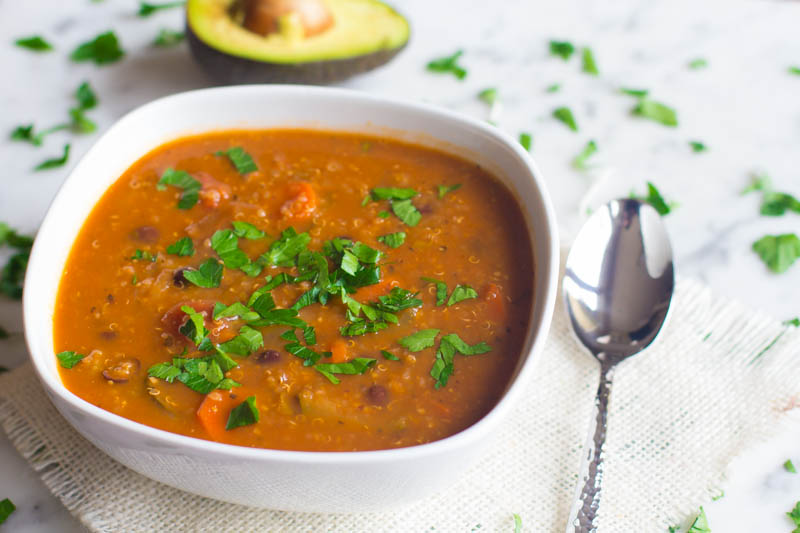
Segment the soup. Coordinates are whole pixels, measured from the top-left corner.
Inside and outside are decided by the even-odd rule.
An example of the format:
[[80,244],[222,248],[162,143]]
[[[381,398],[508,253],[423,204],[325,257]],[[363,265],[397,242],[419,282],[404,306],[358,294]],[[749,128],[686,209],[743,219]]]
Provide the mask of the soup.
[[54,320],[54,338],[62,381],[70,391],[96,406],[143,424],[175,433],[236,445],[286,450],[351,451],[405,447],[441,439],[463,430],[484,416],[498,402],[520,357],[531,309],[533,278],[530,240],[520,208],[509,191],[481,167],[446,153],[385,138],[308,130],[219,131],[175,140],[143,156],[110,187],[91,212],[72,247],[58,291]]

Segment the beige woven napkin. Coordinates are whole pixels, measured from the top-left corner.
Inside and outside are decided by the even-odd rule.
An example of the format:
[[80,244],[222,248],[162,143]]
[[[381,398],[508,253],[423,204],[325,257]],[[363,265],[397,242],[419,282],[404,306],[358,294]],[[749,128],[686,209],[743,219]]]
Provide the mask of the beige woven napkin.
[[[144,478],[108,458],[72,430],[50,404],[28,365],[0,377],[0,422],[16,447],[39,473],[47,485],[88,528],[94,531],[184,531],[421,532],[514,531],[512,512],[521,515],[525,532],[562,532],[576,481],[580,448],[583,444],[599,370],[591,358],[578,348],[559,305],[548,344],[525,396],[498,432],[493,449],[478,464],[463,472],[453,472],[455,482],[449,490],[409,507],[383,513],[351,515],[313,515],[251,509],[197,497]],[[776,433],[786,423],[797,423],[800,403],[800,332],[773,319],[717,297],[697,283],[682,281],[678,286],[668,327],[648,351],[623,364],[617,371],[610,409],[605,486],[601,509],[601,532],[664,532],[669,525],[683,522],[722,488],[728,463],[747,449]]]

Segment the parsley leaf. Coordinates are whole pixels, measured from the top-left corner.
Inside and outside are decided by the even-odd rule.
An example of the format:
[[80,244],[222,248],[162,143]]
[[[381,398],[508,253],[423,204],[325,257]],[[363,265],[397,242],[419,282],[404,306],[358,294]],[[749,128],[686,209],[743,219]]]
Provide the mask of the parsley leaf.
[[455,191],[461,188],[462,184],[455,184],[450,186],[444,185],[437,185],[438,194],[438,198],[441,199],[446,195],[451,192]]
[[179,327],[179,332],[194,343],[199,346],[203,340],[208,335],[208,331],[205,327],[205,319],[203,315],[190,306],[184,304],[180,309],[187,315],[188,319],[184,324]]
[[340,380],[333,374],[357,375],[363,374],[376,363],[376,359],[368,358],[356,358],[344,363],[319,363],[313,367],[326,377],[332,384],[339,384]]
[[98,101],[96,95],[88,82],[83,82],[78,88],[75,93],[75,97],[78,103],[78,108],[85,110],[93,109],[97,105]]
[[758,254],[771,271],[778,273],[783,273],[791,266],[800,255],[800,239],[794,232],[789,234],[773,235],[768,235],[761,238],[752,245],[753,250]]
[[257,330],[246,325],[241,327],[237,336],[230,340],[219,345],[220,350],[224,352],[242,356],[249,356],[264,345],[263,339],[263,335]]
[[691,69],[699,69],[704,68],[708,66],[708,61],[702,58],[697,58],[692,60],[688,63],[688,67]]
[[420,278],[426,282],[435,284],[436,290],[436,305],[440,306],[444,304],[447,298],[447,286],[445,282],[436,279],[425,277]]
[[477,293],[474,289],[467,285],[457,285],[453,290],[447,302],[447,306],[451,306],[464,300],[477,298]]
[[697,141],[689,141],[689,144],[692,149],[693,152],[697,153],[706,151],[707,149],[706,145],[704,143]]
[[594,140],[590,140],[581,152],[574,158],[573,162],[573,166],[577,169],[582,170],[586,170],[586,161],[593,155],[597,152],[597,145]]
[[557,119],[564,123],[568,128],[575,132],[579,131],[578,130],[578,126],[571,111],[568,107],[559,107],[553,111],[553,116]]
[[134,254],[130,259],[133,260],[141,260],[153,262],[157,261],[157,255],[158,254],[154,255],[146,251],[142,251],[141,249],[137,249]]
[[582,53],[582,68],[585,73],[596,76],[599,75],[599,71],[597,67],[596,62],[592,50],[588,47],[584,47]]
[[176,31],[165,28],[161,28],[153,42],[153,46],[165,48],[174,46],[180,44],[185,38],[185,33],[182,31]]
[[380,350],[381,353],[385,359],[395,361],[400,361],[400,358],[390,352],[386,350]]
[[462,66],[458,65],[458,60],[463,54],[463,50],[458,50],[453,55],[435,59],[429,62],[426,67],[428,71],[440,73],[452,73],[457,79],[462,80],[467,76],[467,71]]
[[442,337],[442,342],[446,342],[452,345],[458,353],[467,356],[478,355],[491,351],[491,347],[485,342],[481,342],[471,346],[464,341],[456,334],[449,334]]
[[166,251],[170,254],[181,256],[190,256],[194,255],[195,251],[194,246],[192,240],[188,237],[183,237],[174,243],[167,246]]
[[797,474],[797,471],[792,461],[791,460],[787,460],[783,465],[784,469],[788,472]]
[[520,143],[525,150],[529,152],[531,150],[532,142],[532,134],[525,132],[521,132],[518,139]]
[[180,197],[177,205],[179,209],[190,209],[199,201],[199,192],[202,188],[202,184],[185,171],[167,168],[162,175],[156,186],[158,190],[165,190],[168,185],[174,186],[183,190]]
[[800,500],[791,511],[786,513],[796,526],[800,527]]
[[435,388],[440,388],[446,385],[454,370],[454,357],[457,352],[463,355],[475,355],[485,353],[491,350],[490,346],[483,342],[471,346],[464,342],[457,334],[451,334],[443,336],[436,353],[436,359],[429,374],[436,380]]
[[266,233],[249,223],[241,221],[233,221],[232,224],[234,228],[233,232],[236,236],[250,240],[255,240],[267,237]]
[[776,192],[772,191],[766,191],[763,196],[760,213],[766,216],[783,216],[787,210],[800,214],[800,201],[793,196],[787,193]]
[[216,389],[227,390],[241,385],[230,378],[224,378],[223,366],[228,369],[232,368],[229,363],[234,362],[228,358],[221,358],[217,353],[216,355],[194,358],[173,358],[172,363],[164,362],[151,366],[148,370],[148,375],[172,383],[176,379],[191,389],[202,394],[206,394]]
[[706,515],[704,511],[703,507],[700,507],[700,513],[692,524],[687,533],[712,533],[708,523]]
[[225,229],[216,231],[212,236],[210,241],[211,247],[219,256],[223,261],[226,267],[232,269],[238,269],[250,263],[250,259],[242,250],[238,248],[238,238],[231,229]]
[[187,269],[183,271],[184,278],[199,287],[208,288],[219,287],[223,273],[223,266],[216,258],[210,258],[199,265],[198,269]]
[[373,201],[384,200],[404,200],[413,198],[418,194],[416,190],[408,188],[403,188],[386,187],[382,188],[375,188],[371,190],[370,195]]
[[27,125],[22,125],[18,126],[11,132],[10,136],[11,140],[30,142],[36,146],[41,145],[42,141],[37,135],[34,135],[34,124],[29,124]]
[[167,2],[159,4],[153,4],[148,2],[140,1],[139,8],[137,13],[139,17],[147,17],[160,10],[162,10],[184,6],[186,1],[182,0],[180,1]]
[[306,232],[297,234],[293,227],[289,227],[281,233],[281,236],[271,244],[269,250],[262,255],[267,264],[271,265],[287,267],[294,266],[295,259],[307,246],[311,239],[310,235]]
[[17,39],[14,44],[20,47],[39,52],[51,51],[53,49],[52,45],[45,40],[39,35]]
[[377,240],[382,243],[391,248],[397,248],[403,244],[406,237],[406,233],[401,231],[377,237]]
[[[323,355],[308,348],[300,344],[294,331],[289,331],[280,336],[286,340],[291,340],[288,344],[284,345],[284,349],[288,352],[304,360],[303,366],[313,366]],[[330,355],[330,352],[325,352],[326,355]]]
[[644,89],[620,88],[621,93],[625,94],[639,98],[643,98],[649,95],[649,90]]
[[366,245],[360,242],[355,242],[350,249],[352,253],[360,262],[373,264],[378,261],[382,254],[381,252]]
[[549,50],[551,55],[561,57],[565,61],[569,60],[575,49],[574,45],[567,41],[561,41],[551,40],[549,43]]
[[674,127],[678,125],[677,113],[674,109],[662,103],[650,99],[646,97],[642,97],[632,111],[633,114],[658,122],[666,126]]
[[800,328],[800,317],[794,317],[794,318],[783,321],[782,324],[786,326],[791,326]]
[[554,93],[559,91],[561,87],[561,84],[555,83],[556,84],[552,84],[547,87],[546,87],[545,91],[549,93]]
[[382,210],[376,215],[380,218],[385,218],[383,219],[390,217],[391,215],[388,211],[384,210]]
[[63,166],[68,160],[71,144],[66,144],[63,149],[63,153],[61,157],[47,159],[36,166],[33,170],[37,171],[55,168]]
[[[213,319],[217,320],[221,318],[238,317],[246,321],[256,320],[260,316],[258,312],[252,311],[245,305],[240,302],[235,302],[228,306],[219,303],[215,304],[213,315]],[[264,296],[268,297],[271,301],[271,295],[267,292]],[[272,307],[274,307],[274,302],[272,302]]]
[[56,355],[57,358],[60,364],[63,368],[69,369],[73,368],[76,364],[86,357],[86,355],[77,353],[73,351],[62,351]]
[[436,338],[440,331],[439,329],[425,329],[412,334],[399,340],[398,343],[402,346],[413,352],[417,352],[433,346]]
[[492,87],[481,90],[478,94],[478,98],[490,106],[493,106],[497,102],[498,98],[498,92],[497,88]]
[[70,57],[73,61],[78,62],[90,60],[95,62],[95,64],[100,65],[115,62],[122,58],[125,53],[120,46],[116,35],[112,30],[99,35],[94,39],[78,46],[72,53]]
[[6,498],[0,501],[0,524],[4,523],[12,513],[16,510],[16,506],[12,503],[10,499]]
[[676,204],[666,202],[656,187],[651,182],[647,182],[648,192],[646,197],[637,196],[635,193],[631,193],[630,197],[644,202],[649,204],[662,216],[669,214],[676,206]]
[[249,396],[245,401],[232,409],[226,424],[225,430],[228,431],[240,427],[253,424],[259,421],[259,411],[256,405],[256,400],[255,396]]
[[413,204],[411,200],[407,199],[408,200],[395,200],[391,202],[391,207],[394,214],[407,225],[413,227],[417,225],[421,219],[421,214]]
[[762,173],[753,173],[751,183],[741,191],[740,195],[744,195],[754,191],[766,191],[771,190],[771,181],[770,177],[766,174]]
[[233,147],[227,150],[215,152],[215,155],[220,156],[227,156],[240,175],[245,175],[251,172],[259,170],[257,166],[250,155],[241,147]]

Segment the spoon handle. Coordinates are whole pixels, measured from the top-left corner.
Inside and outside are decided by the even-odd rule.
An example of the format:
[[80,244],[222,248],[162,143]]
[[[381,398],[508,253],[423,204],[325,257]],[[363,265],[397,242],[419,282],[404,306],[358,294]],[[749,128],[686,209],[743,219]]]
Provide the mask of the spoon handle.
[[596,519],[601,493],[603,474],[603,446],[606,436],[607,414],[614,370],[614,364],[601,363],[601,372],[588,434],[579,475],[575,498],[570,513],[566,533],[593,533],[597,531]]

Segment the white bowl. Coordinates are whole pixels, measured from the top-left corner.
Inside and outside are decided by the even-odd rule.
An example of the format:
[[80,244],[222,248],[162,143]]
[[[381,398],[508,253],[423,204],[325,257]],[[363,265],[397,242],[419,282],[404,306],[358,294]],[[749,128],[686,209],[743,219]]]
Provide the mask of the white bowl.
[[[346,90],[297,86],[245,86],[200,90],[166,97],[143,106],[118,121],[77,164],[61,188],[44,219],[30,257],[24,291],[25,331],[33,365],[53,404],[76,430],[107,454],[137,472],[171,486],[203,496],[251,506],[297,511],[332,512],[361,512],[404,504],[441,489],[486,449],[495,430],[533,377],[535,358],[544,346],[554,306],[558,267],[557,229],[553,212],[541,175],[530,156],[508,135],[480,121],[432,106],[392,100]],[[499,177],[514,193],[522,207],[532,241],[535,271],[533,308],[521,359],[502,399],[485,417],[460,433],[432,443],[400,449],[358,452],[301,452],[249,448],[211,442],[151,428],[96,407],[67,390],[59,378],[53,343],[53,316],[57,291],[69,250],[89,213],[108,187],[134,162],[157,146],[183,135],[232,128],[267,128],[298,127],[378,134],[430,146],[471,159]]]

